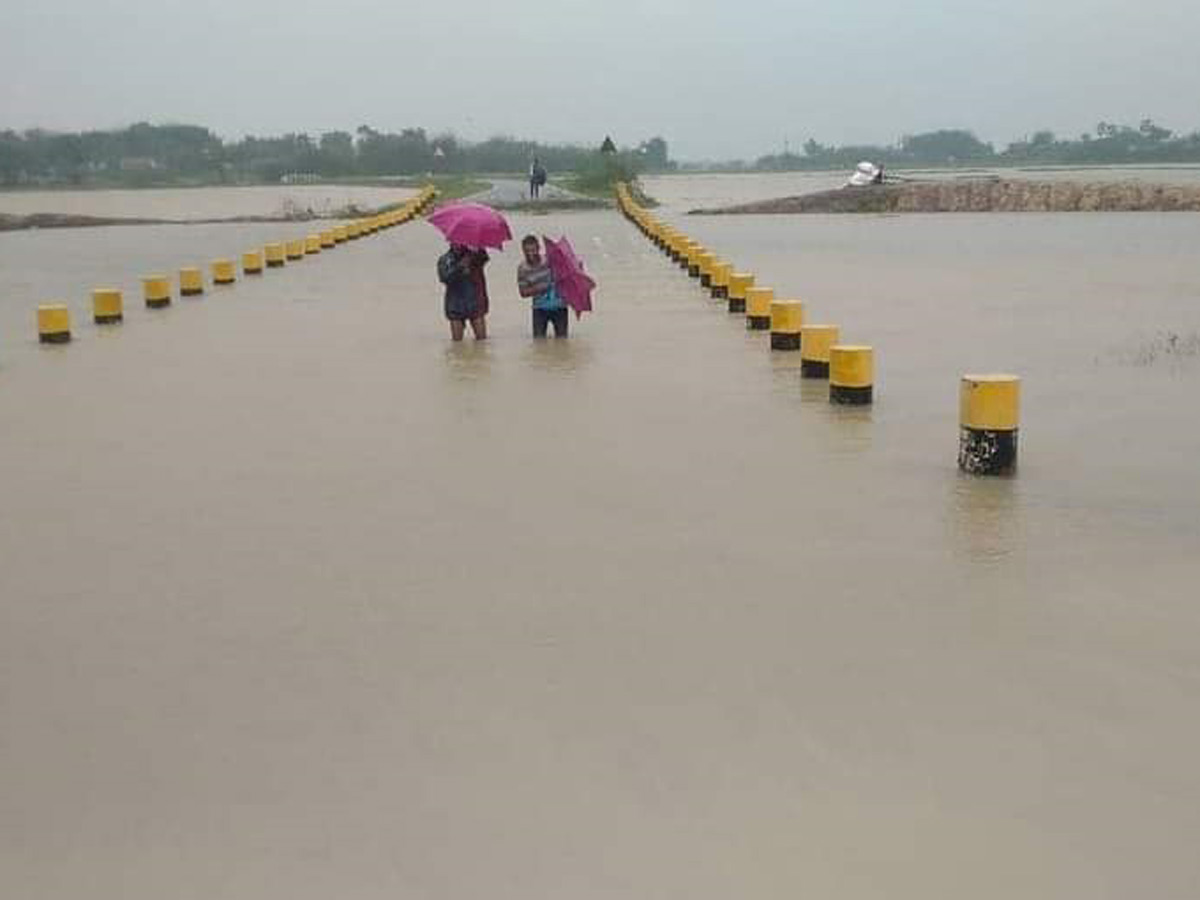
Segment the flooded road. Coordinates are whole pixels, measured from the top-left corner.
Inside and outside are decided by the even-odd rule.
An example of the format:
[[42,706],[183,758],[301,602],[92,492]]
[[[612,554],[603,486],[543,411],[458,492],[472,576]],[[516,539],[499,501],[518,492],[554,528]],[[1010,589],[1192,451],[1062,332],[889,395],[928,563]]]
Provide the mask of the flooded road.
[[[698,290],[614,212],[512,218],[513,234],[568,232],[602,289],[569,341],[533,344],[515,286],[516,247],[492,260],[492,341],[450,346],[432,274],[439,236],[414,223],[153,315],[128,295],[126,324],[102,333],[79,319],[90,287],[237,251],[281,232],[274,226],[99,229],[0,236],[0,886],[11,897],[572,898],[1194,898],[1200,883],[1193,838],[1200,829],[1200,651],[1196,647],[1200,533],[1200,359],[1163,336],[1200,334],[1199,217],[1142,214],[684,219],[671,196],[663,215],[877,352],[876,406],[831,409],[823,389]],[[968,480],[955,470],[958,376],[1005,368],[1025,377],[1019,477]],[[47,349],[33,339],[31,306],[51,292],[77,305],[76,343]]]

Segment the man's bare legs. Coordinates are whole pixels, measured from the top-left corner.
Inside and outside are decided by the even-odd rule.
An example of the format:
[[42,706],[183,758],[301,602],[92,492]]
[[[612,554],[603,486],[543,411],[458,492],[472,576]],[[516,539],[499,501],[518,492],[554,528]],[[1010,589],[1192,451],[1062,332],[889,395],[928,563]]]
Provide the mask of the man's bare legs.
[[450,322],[452,341],[456,342],[460,342],[463,340],[465,328],[465,321],[452,319]]
[[[483,340],[487,339],[487,331],[486,318],[481,316],[470,320],[473,335],[476,340]],[[458,339],[461,339],[462,323],[459,323],[460,335]]]

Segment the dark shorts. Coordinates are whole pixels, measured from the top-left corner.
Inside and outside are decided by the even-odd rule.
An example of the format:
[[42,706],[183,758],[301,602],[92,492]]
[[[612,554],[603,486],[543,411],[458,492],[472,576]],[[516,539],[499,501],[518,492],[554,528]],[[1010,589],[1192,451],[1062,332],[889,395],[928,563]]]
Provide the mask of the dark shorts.
[[534,337],[547,337],[548,325],[553,324],[555,336],[557,338],[565,338],[568,334],[569,317],[567,308],[563,307],[558,309],[548,310],[533,308],[532,313],[533,333]]

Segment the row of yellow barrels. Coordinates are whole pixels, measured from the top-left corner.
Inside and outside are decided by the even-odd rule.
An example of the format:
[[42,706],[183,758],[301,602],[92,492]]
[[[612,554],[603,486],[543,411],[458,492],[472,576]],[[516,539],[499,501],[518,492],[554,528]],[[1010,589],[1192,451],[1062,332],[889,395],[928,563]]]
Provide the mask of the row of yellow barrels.
[[[806,323],[803,301],[776,298],[773,289],[755,284],[755,275],[739,271],[684,233],[661,221],[638,203],[624,183],[616,188],[619,208],[654,244],[707,289],[713,298],[724,300],[730,313],[745,315],[747,329],[769,331],[771,350],[799,352],[801,377],[829,379],[829,400],[835,404],[864,405],[874,402],[874,349],[867,345],[841,343],[837,324]],[[958,462],[962,470],[974,474],[1011,474],[1016,467],[1020,393],[1020,378],[1009,374],[963,375],[960,384],[960,432]]]
[[[265,268],[278,268],[337,246],[407,222],[421,215],[437,198],[436,188],[426,187],[418,195],[396,208],[296,239],[266,244],[263,248],[247,251],[241,255],[241,271],[244,276],[262,275]],[[68,343],[71,339],[70,309],[64,302],[39,304],[37,315],[39,340],[43,343]],[[93,321],[100,326],[121,323],[124,317],[123,292],[114,288],[98,288],[92,291]],[[166,307],[172,302],[173,282],[169,276],[153,275],[142,279],[145,306],[154,309]],[[178,273],[179,296],[198,296],[204,293],[206,285],[203,271],[196,267],[184,267]],[[234,284],[238,278],[237,265],[233,259],[217,259],[210,264],[211,283],[218,286]]]

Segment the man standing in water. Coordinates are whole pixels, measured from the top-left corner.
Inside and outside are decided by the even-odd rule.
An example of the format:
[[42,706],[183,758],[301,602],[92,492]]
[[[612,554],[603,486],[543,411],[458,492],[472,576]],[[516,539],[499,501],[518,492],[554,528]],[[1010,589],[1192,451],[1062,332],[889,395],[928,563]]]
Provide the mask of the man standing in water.
[[520,296],[532,299],[532,318],[533,334],[535,338],[546,338],[549,324],[553,323],[555,338],[566,338],[568,334],[568,314],[566,305],[555,290],[553,272],[542,256],[538,239],[533,235],[528,235],[521,241],[525,260],[519,265],[517,279]]
[[487,251],[471,249],[460,245],[452,245],[449,250],[438,259],[437,267],[439,280],[445,285],[444,312],[450,324],[452,340],[457,342],[463,339],[468,320],[476,340],[487,339],[486,317],[489,305],[485,276],[483,270],[489,259]]

